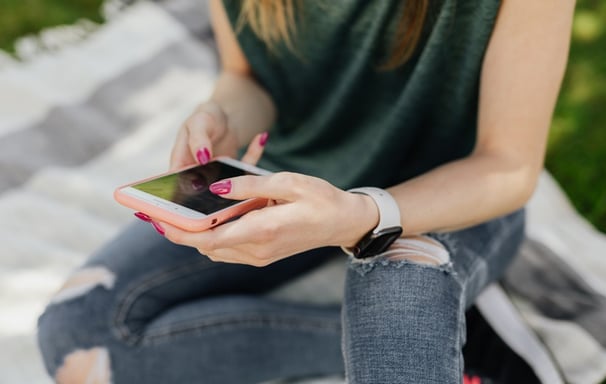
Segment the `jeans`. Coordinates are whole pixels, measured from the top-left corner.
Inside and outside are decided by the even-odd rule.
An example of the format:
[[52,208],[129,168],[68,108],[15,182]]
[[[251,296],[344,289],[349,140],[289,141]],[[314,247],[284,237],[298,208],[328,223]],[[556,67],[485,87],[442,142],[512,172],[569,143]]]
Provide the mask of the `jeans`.
[[[39,319],[39,345],[48,372],[53,376],[71,352],[101,348],[106,354],[112,383],[256,383],[278,378],[292,378],[345,373],[349,383],[461,383],[463,366],[462,347],[465,342],[465,311],[484,287],[500,277],[518,249],[524,234],[524,211],[519,211],[464,230],[430,235],[443,245],[450,254],[450,262],[439,265],[423,264],[406,260],[393,260],[380,256],[361,262],[347,258],[335,248],[317,249],[291,257],[263,268],[213,262],[193,249],[172,244],[155,232],[147,223],[136,223],[90,258],[75,274],[88,274],[87,284],[77,284],[56,296]],[[346,275],[343,302],[335,305],[286,302],[264,294],[335,257],[342,258]]]

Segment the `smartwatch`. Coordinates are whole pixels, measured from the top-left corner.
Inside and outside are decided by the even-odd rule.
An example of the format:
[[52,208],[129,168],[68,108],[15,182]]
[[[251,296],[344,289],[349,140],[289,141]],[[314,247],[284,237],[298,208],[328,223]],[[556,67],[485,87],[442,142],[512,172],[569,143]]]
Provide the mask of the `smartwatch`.
[[380,188],[368,187],[349,189],[348,192],[367,195],[373,199],[379,210],[379,222],[377,226],[369,232],[352,248],[343,248],[344,251],[349,254],[361,259],[375,256],[386,251],[393,242],[400,237],[403,231],[400,221],[400,214],[398,205],[392,196],[386,191]]

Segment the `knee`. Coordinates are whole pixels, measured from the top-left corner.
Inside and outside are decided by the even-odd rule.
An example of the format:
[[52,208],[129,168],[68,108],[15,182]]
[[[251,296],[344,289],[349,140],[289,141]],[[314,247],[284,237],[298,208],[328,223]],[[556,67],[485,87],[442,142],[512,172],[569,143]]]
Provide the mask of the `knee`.
[[[79,348],[65,354],[57,355],[59,354],[49,355],[49,349],[44,347],[41,340],[42,353],[49,373],[57,384],[79,384],[83,383],[110,384],[112,379],[111,365],[109,351],[106,347]],[[48,358],[57,359],[52,362],[48,361]]]
[[428,236],[414,236],[397,239],[387,251],[374,257],[363,259],[351,259],[351,267],[360,274],[364,275],[374,269],[375,265],[381,265],[385,266],[390,265],[400,266],[403,264],[413,264],[432,267],[436,267],[439,269],[451,269],[451,259],[449,250],[443,244]]
[[83,296],[92,290],[97,287],[102,287],[108,290],[112,289],[115,282],[115,274],[105,267],[101,266],[91,266],[76,271],[70,276],[59,290],[55,294],[51,300],[51,304],[54,304],[63,302]]
[[442,265],[450,262],[450,254],[443,244],[428,236],[413,236],[396,240],[389,250],[380,257],[390,261],[408,261],[421,264],[434,265]]
[[386,252],[371,258],[359,260],[352,258],[347,278],[343,311],[343,334],[344,352],[348,375],[352,382],[365,382],[371,379],[372,373],[380,370],[393,373],[393,377],[400,375],[409,367],[417,367],[421,361],[432,361],[439,369],[434,370],[436,382],[457,373],[449,370],[460,358],[458,350],[464,339],[462,321],[462,298],[463,288],[454,271],[449,250],[444,244],[428,237],[419,236],[399,239]]
[[364,302],[364,305],[347,306],[346,310],[367,316],[384,316],[388,312],[400,317],[402,310],[413,317],[416,310],[425,315],[428,308],[436,307],[458,309],[462,286],[455,273],[449,249],[444,244],[425,235],[398,239],[386,252],[374,257],[363,259],[350,258],[351,262],[346,284],[345,300],[355,303]]
[[[93,293],[94,288],[101,287],[104,292],[113,286],[113,274],[103,267],[93,267],[80,270],[73,274],[51,300],[49,305],[39,319],[37,333],[39,348],[47,370],[55,378],[58,383],[80,383],[87,382],[102,383],[109,382],[109,355],[105,346],[109,338],[109,323],[107,319],[107,310],[103,303],[103,292]],[[83,375],[94,371],[95,380]]]
[[83,383],[106,384],[110,384],[112,378],[109,353],[106,348],[96,347],[86,350],[82,349],[74,351],[66,356],[62,365],[57,370],[54,378],[58,384],[79,384]]

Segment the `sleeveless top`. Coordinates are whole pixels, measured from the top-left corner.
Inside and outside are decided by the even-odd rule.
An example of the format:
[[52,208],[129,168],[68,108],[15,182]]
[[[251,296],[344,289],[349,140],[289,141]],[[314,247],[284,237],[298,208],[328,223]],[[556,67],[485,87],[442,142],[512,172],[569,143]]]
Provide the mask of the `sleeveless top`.
[[[359,186],[388,187],[425,172],[439,165],[468,155],[473,148],[477,126],[479,80],[482,62],[494,25],[499,8],[499,0],[431,0],[422,38],[412,58],[396,70],[384,71],[377,69],[390,52],[390,39],[400,16],[402,0],[304,0],[301,12],[297,13],[297,31],[293,40],[296,54],[282,44],[272,51],[246,26],[237,32],[238,41],[251,66],[255,78],[270,94],[279,112],[259,166],[275,171],[286,170],[320,177],[343,189]],[[223,0],[231,24],[235,31],[240,8],[240,0]]]

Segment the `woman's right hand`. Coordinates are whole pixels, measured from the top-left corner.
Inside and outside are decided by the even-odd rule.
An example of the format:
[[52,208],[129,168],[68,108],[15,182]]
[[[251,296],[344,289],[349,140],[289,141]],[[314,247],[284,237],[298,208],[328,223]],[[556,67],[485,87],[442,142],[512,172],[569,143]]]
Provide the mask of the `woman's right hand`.
[[174,145],[172,151],[170,161],[170,169],[173,170],[196,164],[205,164],[211,159],[216,156],[228,156],[235,159],[240,144],[234,131],[228,128],[227,117],[220,105],[213,101],[209,101],[200,105],[188,119],[184,122],[179,131]]

